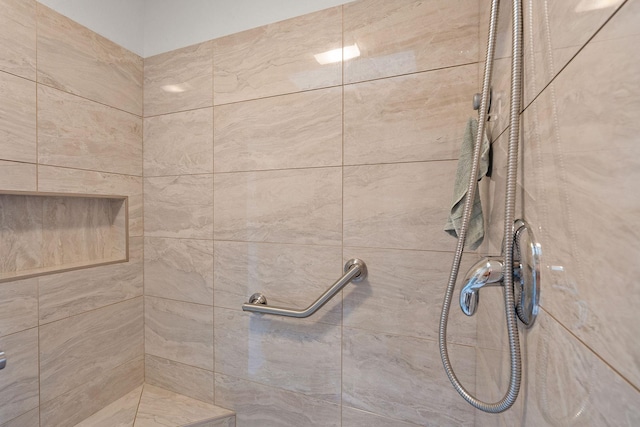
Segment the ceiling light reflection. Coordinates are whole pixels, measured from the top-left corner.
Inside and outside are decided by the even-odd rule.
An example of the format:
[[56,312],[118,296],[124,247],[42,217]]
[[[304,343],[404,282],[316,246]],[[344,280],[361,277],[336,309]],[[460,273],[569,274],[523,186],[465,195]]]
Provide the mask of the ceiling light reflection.
[[338,48],[325,52],[313,55],[317,62],[322,65],[333,63],[341,62],[342,60],[346,61],[354,58],[360,56],[360,51],[356,43],[350,46],[346,46],[342,49]]

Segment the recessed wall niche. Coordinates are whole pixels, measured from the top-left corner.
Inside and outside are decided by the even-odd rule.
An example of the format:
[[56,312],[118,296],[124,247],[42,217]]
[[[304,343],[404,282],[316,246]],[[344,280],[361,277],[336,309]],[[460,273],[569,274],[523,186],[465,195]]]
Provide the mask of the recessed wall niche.
[[0,191],[0,282],[89,267],[128,261],[128,196],[70,194],[31,192],[14,192]]

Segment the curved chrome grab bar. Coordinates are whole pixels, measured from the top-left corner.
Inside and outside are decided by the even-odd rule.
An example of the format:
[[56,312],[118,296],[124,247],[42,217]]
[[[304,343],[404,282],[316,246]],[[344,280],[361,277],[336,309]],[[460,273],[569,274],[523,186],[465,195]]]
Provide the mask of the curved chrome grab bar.
[[272,306],[268,306],[266,297],[260,293],[256,293],[251,296],[248,303],[244,303],[242,306],[243,311],[246,311],[290,317],[305,318],[310,316],[323,306],[345,286],[351,282],[359,282],[365,279],[367,275],[367,271],[366,264],[361,259],[351,259],[346,263],[344,268],[345,274],[339,279],[313,303],[305,309],[302,310]]

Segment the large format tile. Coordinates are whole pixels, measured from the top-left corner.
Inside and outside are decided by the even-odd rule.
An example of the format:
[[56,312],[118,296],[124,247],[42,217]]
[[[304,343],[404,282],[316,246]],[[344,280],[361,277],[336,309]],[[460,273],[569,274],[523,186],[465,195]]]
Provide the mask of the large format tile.
[[214,403],[214,372],[181,363],[147,354],[145,356],[145,383],[159,387],[212,404]]
[[153,296],[207,305],[213,305],[213,242],[206,240],[147,238],[145,242],[145,295]]
[[36,84],[31,81],[0,71],[0,159],[24,162],[35,162],[37,157],[36,148]]
[[145,237],[163,237],[209,239],[213,238],[213,175],[194,175],[144,178],[144,195]]
[[213,53],[212,49],[213,43],[208,41],[150,57],[144,59],[144,117],[181,111],[213,106],[212,96],[213,90],[213,70],[212,65]]
[[103,266],[43,276],[39,279],[39,318],[41,324],[47,323],[136,297],[142,295],[143,287],[143,239],[140,237],[130,238],[129,262]]
[[145,297],[145,352],[149,354],[207,370],[213,371],[214,360],[213,337],[213,307],[153,297]]
[[[461,398],[451,386],[443,370],[439,355],[437,342],[370,332],[348,328],[344,328],[343,349],[343,403],[353,407],[385,416],[426,426],[472,426],[474,422],[474,409]],[[455,371],[463,384],[473,392],[475,369],[475,353],[472,347],[449,345],[449,351]]]
[[342,427],[387,427],[391,426],[398,427],[417,427],[417,424],[408,423],[384,417],[368,412],[344,406],[342,407]]
[[40,423],[40,415],[39,408],[36,408],[29,411],[24,414],[17,417],[1,425],[1,427],[39,427]]
[[[108,369],[101,375],[92,377],[77,387],[49,401],[42,403],[40,408],[41,422],[41,427],[50,427],[73,426],[112,403],[142,384],[144,380],[144,359],[140,357],[113,368]],[[105,351],[110,355],[114,352]],[[114,425],[109,423],[109,427]]]
[[[345,259],[355,257],[363,259],[367,265],[368,274],[366,281],[347,286],[343,292],[344,317],[343,324],[348,327],[364,329],[383,333],[437,340],[439,319],[450,268],[453,258],[453,253],[359,248],[346,247],[345,252]],[[456,302],[451,309],[448,327],[448,341],[472,346],[476,344],[476,318],[463,315]],[[465,255],[461,268],[460,278],[477,257]]]
[[317,427],[340,427],[340,406],[300,394],[287,391],[224,375],[216,374],[216,404],[236,411],[237,425],[244,427],[289,427],[294,426]]
[[214,189],[216,202],[214,209],[215,239],[283,243],[338,245],[341,243],[341,168],[317,168],[309,169],[219,174],[215,175]]
[[136,388],[122,397],[91,416],[78,423],[73,427],[132,427],[135,419],[143,387],[141,386]]
[[38,89],[38,162],[42,164],[132,175],[142,175],[142,119],[132,114],[39,84]]
[[[338,85],[342,82],[340,52],[342,45],[342,8],[335,7],[224,37],[214,40],[214,101],[216,105],[239,101]],[[339,59],[326,63],[319,55],[323,53],[330,57],[332,53],[337,53]]]
[[329,166],[340,166],[342,161],[342,89],[338,87],[248,101],[215,107],[215,122],[214,155],[216,172],[240,171]]
[[456,161],[432,162],[344,167],[344,244],[348,246],[432,250],[454,250],[456,240],[443,231],[450,208],[456,167]]
[[7,191],[36,191],[37,187],[36,181],[37,177],[36,165],[29,163],[12,162],[0,160],[0,190]]
[[0,284],[0,336],[4,336],[37,326],[38,308],[38,279],[34,278],[4,283]]
[[220,308],[215,308],[215,330],[216,372],[303,394],[335,403],[340,401],[340,347],[341,331],[339,326],[306,320],[271,317]]
[[38,2],[37,9],[38,33],[37,43],[38,71],[37,76],[38,82],[141,116],[142,112],[142,87],[143,65],[140,57],[47,7]]
[[143,334],[142,297],[130,300],[45,325],[40,327],[40,384],[42,401],[45,402],[81,386],[91,381],[100,381],[106,378],[105,373],[143,354]]
[[0,242],[0,272],[13,272],[41,267],[43,266],[42,254],[43,240],[43,202],[42,198],[19,196],[0,196]]
[[0,0],[0,7],[1,13],[0,18],[0,49],[2,53],[0,60],[0,70],[33,80],[36,76],[36,0]]
[[38,406],[39,401],[38,354],[38,331],[36,327],[28,330],[0,338],[0,349],[6,353],[7,365],[0,373],[2,384],[0,388],[0,424],[9,421]]
[[[319,246],[308,246],[285,244],[229,242],[214,242],[214,306],[238,310],[242,303],[246,302],[249,296],[256,292],[260,292],[266,295],[270,305],[300,308],[305,308],[324,292],[343,273],[341,260],[342,252],[341,247]],[[314,315],[314,319],[327,323],[340,324],[342,317],[340,298],[336,297]]]
[[344,62],[345,83],[374,79],[476,62],[478,45],[478,2],[473,0],[438,0],[430,1],[398,0],[391,2],[383,0],[364,0],[344,5],[344,40],[345,50],[350,46],[357,46],[360,55]]
[[129,218],[129,236],[143,236],[143,212],[142,181],[141,177],[64,168],[48,166],[38,166],[38,190],[45,192],[62,192],[86,194],[121,195],[128,196]]
[[345,154],[345,164],[364,164],[430,160],[454,159],[458,156],[467,118],[473,114],[470,103],[470,96],[476,89],[476,64],[345,86]]
[[213,173],[213,108],[203,108],[196,110],[145,118],[144,123],[144,177],[170,175],[209,173]]

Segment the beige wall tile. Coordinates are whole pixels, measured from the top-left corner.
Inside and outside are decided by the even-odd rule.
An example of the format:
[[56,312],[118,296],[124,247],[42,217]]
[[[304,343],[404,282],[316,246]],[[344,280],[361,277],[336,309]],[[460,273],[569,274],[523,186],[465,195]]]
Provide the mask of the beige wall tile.
[[20,416],[6,423],[2,424],[2,427],[39,427],[39,408],[35,408]]
[[44,276],[39,279],[39,315],[41,324],[47,323],[136,297],[142,295],[143,285],[143,270],[142,266],[143,248],[143,242],[141,237],[132,237],[130,241],[129,262],[125,263],[103,266]]
[[38,69],[37,76],[38,82],[141,116],[142,112],[142,85],[143,67],[142,58],[43,5],[38,2],[37,9],[38,35],[37,42]]
[[344,46],[357,45],[360,52],[359,56],[344,62],[345,83],[349,83],[470,63],[477,61],[478,13],[478,2],[471,0],[442,0],[419,2],[412,0],[387,1],[383,0],[364,0],[344,5]]
[[458,157],[467,118],[476,115],[471,108],[469,97],[476,89],[476,65],[464,66],[345,86],[345,164],[365,164],[429,160],[454,159]]
[[145,297],[145,353],[207,370],[213,371],[213,307],[153,297]]
[[215,204],[214,209],[214,237],[218,240],[260,241],[264,242],[333,245],[339,245],[341,241],[341,168],[318,168],[310,169],[221,174],[214,175]]
[[0,424],[9,421],[38,406],[39,402],[38,377],[38,331],[36,327],[28,330],[0,338],[0,349],[6,353],[7,365],[0,373],[2,380],[2,386],[0,390]]
[[209,239],[213,238],[213,175],[203,175],[175,176],[164,177],[145,178],[144,183],[145,223],[145,236],[152,237],[164,237]]
[[33,278],[17,281],[4,283],[0,284],[0,336],[8,335],[14,333],[37,326],[38,306],[38,279]]
[[[437,342],[426,340],[370,332],[356,329],[343,328],[343,404],[400,420],[421,424],[428,420],[429,424],[441,426],[472,426],[474,422],[474,409],[457,394],[442,371]],[[452,362],[461,381],[473,392],[475,368],[475,352],[473,347],[450,345],[449,349]]]
[[0,272],[9,273],[43,266],[42,254],[43,234],[43,222],[42,217],[43,207],[42,198],[22,196],[0,195],[0,221],[1,225],[0,234]]
[[342,427],[386,427],[390,426],[399,427],[416,427],[417,425],[379,416],[372,413],[363,411],[348,407],[343,406],[342,411]]
[[2,161],[0,159],[0,190],[9,191],[36,191],[37,183],[36,184],[37,177],[36,164]]
[[0,0],[0,10],[4,11],[0,17],[0,45],[3,53],[0,59],[0,70],[33,80],[36,76],[36,0]]
[[105,382],[112,374],[108,372],[125,363],[135,359],[143,354],[143,314],[142,297],[130,300],[45,325],[40,327],[40,382],[42,401],[46,402],[87,384]]
[[215,107],[215,131],[214,146],[215,172],[222,172],[326,166],[339,166],[342,162],[342,88],[338,87],[267,98]]
[[212,64],[213,56],[213,43],[208,41],[161,54],[144,59],[144,113],[145,117],[212,106],[213,68]]
[[341,331],[339,326],[320,323],[313,319],[306,320],[269,317],[245,313],[239,310],[215,309],[215,372],[224,374],[298,393],[335,403],[340,401],[340,369]]
[[166,359],[147,354],[145,357],[145,381],[146,383],[212,404],[214,403],[214,372],[183,364]]
[[43,85],[38,85],[38,162],[42,164],[142,176],[142,119],[134,115],[81,98]]
[[341,49],[342,10],[339,6],[224,37],[214,40],[214,101],[215,105],[338,85],[342,83],[341,62],[320,64],[314,55]]
[[[103,375],[94,376],[79,386],[49,401],[41,403],[41,427],[73,426],[115,401],[142,384],[144,380],[144,359],[140,357],[113,368],[105,370]],[[108,352],[111,356],[114,352]]]
[[453,250],[456,240],[443,231],[450,209],[456,165],[456,161],[445,161],[386,165],[344,167],[344,244],[348,246],[432,250]]
[[[312,303],[336,280],[343,274],[342,251],[341,247],[317,246],[308,246],[285,244],[227,242],[214,242],[214,306],[237,310],[254,292],[260,292],[266,295],[270,305],[299,308],[303,309]],[[313,319],[325,323],[340,324],[342,317],[342,305],[340,299],[336,297],[330,301],[314,315]]]
[[45,192],[61,192],[91,194],[122,195],[129,197],[129,230],[130,236],[139,236],[143,235],[142,181],[141,177],[123,175],[47,166],[38,166],[38,190]]
[[145,118],[144,123],[144,177],[170,175],[208,173],[213,173],[213,108],[204,108],[196,110]]
[[96,413],[80,422],[73,427],[133,427],[143,387],[140,386]]
[[0,159],[11,160],[23,162],[36,162],[36,84],[31,81],[0,71]]
[[145,295],[153,296],[207,305],[213,305],[213,242],[205,240],[173,239],[158,238],[145,238]]
[[216,374],[216,404],[236,411],[237,426],[256,427],[262,427],[283,425],[292,426],[307,426],[340,427],[340,406],[297,393],[290,392],[225,375]]

